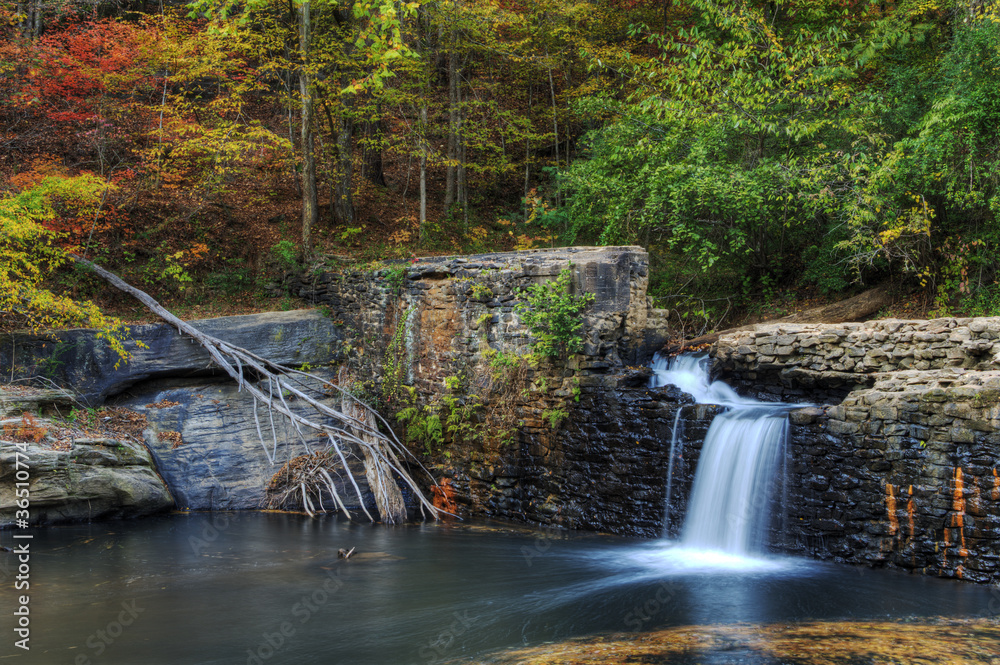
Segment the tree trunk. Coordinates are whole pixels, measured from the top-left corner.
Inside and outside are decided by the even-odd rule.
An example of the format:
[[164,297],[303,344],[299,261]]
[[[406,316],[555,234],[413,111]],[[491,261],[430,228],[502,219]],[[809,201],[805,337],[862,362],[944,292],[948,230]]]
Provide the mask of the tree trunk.
[[[560,166],[560,158],[559,143],[560,143],[557,113],[558,109],[554,82],[551,65],[548,65],[548,75],[550,86],[551,101],[552,105],[555,154],[555,160],[556,172],[554,176],[556,184],[554,200],[556,205],[560,205],[561,201],[558,179],[558,173]],[[546,49],[546,56],[548,59],[548,52]]]
[[162,171],[165,160],[163,144],[163,128],[164,116],[167,98],[169,74],[169,68],[165,70],[161,102],[161,106],[159,114],[158,140],[157,161],[157,169],[154,181],[154,188],[158,190],[161,186],[162,182]]
[[[530,215],[530,207],[528,201],[528,197],[530,189],[530,172],[531,150],[531,144],[530,137],[525,138],[525,165],[524,188],[524,218],[526,222]],[[528,109],[528,114],[529,122],[532,117],[533,103],[533,86],[529,84]]]
[[456,169],[458,137],[458,96],[459,84],[457,62],[457,56],[455,50],[455,36],[452,32],[451,45],[448,57],[449,113],[449,123],[447,145],[447,158],[444,206],[446,212],[454,202],[456,197]]
[[338,177],[337,182],[334,215],[337,221],[347,227],[355,225],[355,209],[353,203],[353,144],[354,122],[350,115],[353,104],[353,96],[342,96],[342,102],[343,114],[340,118],[336,144]]
[[[289,143],[294,149],[295,143],[292,100],[293,96],[292,78],[292,71],[288,70],[282,78],[286,93],[288,97],[287,104],[287,126]],[[292,173],[292,179],[294,183],[297,196],[302,196],[302,188],[294,163],[291,167]],[[286,43],[285,54],[286,59],[290,60],[288,49]]]
[[312,255],[311,231],[318,221],[318,203],[314,146],[313,126],[314,103],[312,96],[310,75],[308,69],[308,59],[310,43],[311,19],[309,2],[303,2],[300,8],[300,45],[302,64],[299,75],[302,115],[301,133],[303,170],[302,175],[302,198],[303,202],[302,219],[302,251],[304,258]]
[[[319,145],[320,152],[323,157],[326,173],[326,184],[328,188],[329,206],[330,213],[332,216],[335,205],[336,195],[336,179],[335,174],[336,170],[331,152],[325,145],[322,132],[315,134]],[[322,105],[326,110],[326,104]]]
[[376,185],[384,187],[387,185],[384,172],[383,155],[383,148],[385,128],[385,123],[381,115],[381,106],[376,105],[376,118],[364,121],[363,127],[364,143],[364,168],[363,176]]
[[426,171],[428,155],[428,146],[426,136],[427,112],[427,105],[424,101],[420,108],[420,130],[419,134],[420,146],[420,180],[419,189],[420,197],[419,220],[419,235],[422,242],[427,240],[426,220],[427,202]]
[[42,23],[43,7],[42,0],[34,0],[32,11],[32,38],[37,40],[40,35],[42,27]]
[[465,111],[463,103],[461,86],[457,89],[458,113],[458,123],[456,139],[457,145],[458,168],[457,179],[457,198],[463,214],[463,231],[468,233],[468,199],[466,157],[467,145],[464,138],[465,120]]
[[16,14],[18,25],[18,30],[22,37],[27,37],[29,33],[29,12],[26,0],[18,0],[16,4]]

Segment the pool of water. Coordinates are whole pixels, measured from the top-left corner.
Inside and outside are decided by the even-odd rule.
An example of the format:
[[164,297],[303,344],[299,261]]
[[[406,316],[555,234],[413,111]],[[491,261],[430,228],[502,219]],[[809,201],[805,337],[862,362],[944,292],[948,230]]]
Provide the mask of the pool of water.
[[[191,513],[137,521],[38,529],[31,546],[31,652],[14,648],[12,613],[18,593],[12,588],[13,555],[0,552],[3,615],[0,663],[228,664],[256,663],[410,665],[474,659],[495,651],[605,633],[641,634],[678,626],[713,626],[854,620],[872,621],[986,617],[1000,612],[1000,593],[988,588],[951,581],[788,558],[752,559],[688,550],[663,542],[638,541],[594,534],[536,531],[500,524],[454,522],[386,526],[348,523],[339,518],[270,513]],[[338,559],[339,548],[356,550],[349,560]],[[0,544],[11,546],[10,532],[0,533]]]

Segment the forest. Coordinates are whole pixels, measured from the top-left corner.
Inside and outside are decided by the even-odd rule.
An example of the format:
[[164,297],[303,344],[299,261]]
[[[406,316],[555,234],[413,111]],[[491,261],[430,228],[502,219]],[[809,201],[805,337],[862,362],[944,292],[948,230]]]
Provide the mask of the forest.
[[113,332],[142,314],[72,263],[73,252],[115,271],[184,316],[289,307],[289,299],[271,296],[264,286],[288,270],[449,254],[583,244],[640,244],[651,252],[651,295],[693,333],[893,283],[901,306],[883,315],[1000,315],[1000,191],[1000,3],[976,0],[731,0],[244,0],[159,0],[2,0],[0,15],[0,327],[87,325]]

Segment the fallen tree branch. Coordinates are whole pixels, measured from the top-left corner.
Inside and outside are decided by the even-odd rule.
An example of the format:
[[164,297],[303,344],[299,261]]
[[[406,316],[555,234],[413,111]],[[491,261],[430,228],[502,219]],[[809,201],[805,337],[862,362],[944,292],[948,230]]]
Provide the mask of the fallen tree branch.
[[[146,293],[128,284],[116,275],[77,255],[70,255],[75,262],[89,269],[116,288],[132,296],[163,320],[194,339],[208,352],[214,363],[235,380],[240,391],[246,390],[254,400],[254,414],[258,438],[271,465],[276,464],[277,435],[273,415],[278,413],[291,423],[307,454],[313,454],[302,429],[319,433],[326,441],[327,458],[334,464],[339,462],[354,488],[363,511],[374,521],[365,507],[361,491],[349,467],[345,448],[352,443],[363,451],[367,477],[377,481],[373,489],[383,522],[400,521],[405,515],[397,489],[394,495],[389,489],[398,475],[420,501],[421,511],[428,510],[435,519],[440,512],[425,496],[400,460],[408,457],[419,463],[394,435],[385,420],[373,409],[339,386],[318,376],[278,364],[204,333],[172,314]],[[321,392],[320,388],[337,391],[350,407],[350,413],[330,407],[308,393],[309,389]],[[258,403],[269,411],[272,446],[270,451],[256,411]],[[323,468],[319,474],[330,491],[337,506],[347,513],[328,473]],[[301,491],[303,506],[310,515],[315,511],[306,486],[302,485]],[[308,416],[292,408],[285,396],[294,397],[310,409]],[[379,431],[378,422],[385,423],[389,436]],[[319,388],[310,388],[309,383],[315,383]]]

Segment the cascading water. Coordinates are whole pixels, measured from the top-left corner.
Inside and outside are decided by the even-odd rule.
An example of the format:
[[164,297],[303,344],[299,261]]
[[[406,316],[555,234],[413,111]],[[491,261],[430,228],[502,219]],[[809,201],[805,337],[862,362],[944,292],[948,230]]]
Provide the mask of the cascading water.
[[[692,395],[697,403],[722,405],[728,409],[714,418],[706,436],[695,474],[686,517],[679,545],[685,549],[720,552],[743,557],[761,553],[765,547],[774,487],[780,478],[785,445],[788,435],[787,404],[767,403],[739,396],[732,388],[719,381],[710,382],[707,355],[687,355],[668,360],[657,355],[654,359],[651,388],[671,384]],[[677,436],[678,419],[672,439],[667,483],[669,496]]]

